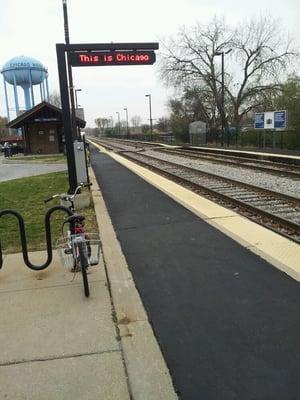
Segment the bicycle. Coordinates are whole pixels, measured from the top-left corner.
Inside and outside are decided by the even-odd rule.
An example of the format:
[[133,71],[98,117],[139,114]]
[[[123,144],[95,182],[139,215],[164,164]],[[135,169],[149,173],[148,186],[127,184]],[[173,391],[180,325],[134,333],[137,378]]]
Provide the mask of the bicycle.
[[[90,292],[87,274],[87,269],[91,266],[99,264],[100,252],[100,240],[98,234],[85,232],[85,218],[83,215],[75,213],[75,206],[74,204],[76,196],[82,188],[91,186],[91,183],[85,184],[81,183],[77,187],[73,195],[65,194],[56,194],[44,200],[45,204],[55,198],[60,198],[71,213],[69,217],[62,223],[62,237],[57,240],[57,249],[64,265],[68,268],[71,268],[71,272],[75,273],[81,271],[83,280],[85,297],[89,297]],[[64,233],[64,225],[69,223],[69,228],[66,235]]]

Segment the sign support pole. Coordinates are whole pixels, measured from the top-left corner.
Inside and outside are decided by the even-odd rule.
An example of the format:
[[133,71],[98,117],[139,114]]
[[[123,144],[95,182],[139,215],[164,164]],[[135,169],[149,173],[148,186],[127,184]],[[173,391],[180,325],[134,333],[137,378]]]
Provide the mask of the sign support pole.
[[73,143],[72,132],[72,122],[71,118],[70,109],[69,95],[67,74],[65,53],[66,47],[64,44],[57,44],[56,47],[58,65],[59,77],[60,91],[61,95],[62,111],[63,133],[64,132],[66,148],[68,170],[69,180],[69,192],[74,193],[77,186],[77,180],[75,164],[75,159]]

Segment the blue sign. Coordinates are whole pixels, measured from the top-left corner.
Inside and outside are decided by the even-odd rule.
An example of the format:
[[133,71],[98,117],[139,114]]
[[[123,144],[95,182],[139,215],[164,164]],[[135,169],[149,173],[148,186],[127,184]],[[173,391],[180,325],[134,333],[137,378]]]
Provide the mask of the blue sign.
[[285,111],[275,111],[274,114],[274,128],[277,129],[282,129],[287,127],[287,112]]
[[287,127],[287,112],[286,110],[282,110],[280,111],[272,111],[257,113],[255,115],[255,126],[254,124],[255,129],[286,129]]
[[264,122],[265,116],[263,112],[261,113],[256,113],[255,116],[255,129],[264,129]]

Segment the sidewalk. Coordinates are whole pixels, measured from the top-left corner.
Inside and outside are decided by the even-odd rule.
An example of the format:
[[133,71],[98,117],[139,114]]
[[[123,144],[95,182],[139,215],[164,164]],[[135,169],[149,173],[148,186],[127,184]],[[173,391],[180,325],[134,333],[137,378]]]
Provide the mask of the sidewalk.
[[25,163],[21,161],[13,160],[13,158],[8,160],[4,158],[1,152],[0,154],[0,182],[8,181],[14,179],[21,179],[19,178],[34,176],[54,172],[64,171],[68,169],[66,164],[41,164],[31,163],[27,162]]
[[[18,400],[20,399],[41,400],[95,399],[116,400],[138,399],[143,400],[176,399],[170,376],[155,338],[113,229],[100,192],[92,174],[94,200],[98,223],[101,228],[101,237],[105,262],[101,260],[100,265],[93,268],[89,276],[91,298],[84,297],[81,274],[77,274],[74,281],[72,273],[63,269],[55,253],[52,265],[43,271],[36,272],[25,267],[21,255],[17,254],[6,256],[0,275],[0,300],[1,304],[0,325],[0,399]],[[30,260],[36,264],[43,263],[45,259],[45,252],[35,252],[30,255]]]

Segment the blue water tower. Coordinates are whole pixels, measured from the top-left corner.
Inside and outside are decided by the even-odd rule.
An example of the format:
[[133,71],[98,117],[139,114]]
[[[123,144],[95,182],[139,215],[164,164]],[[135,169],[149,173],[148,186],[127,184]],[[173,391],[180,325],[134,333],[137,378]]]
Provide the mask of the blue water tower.
[[33,85],[40,85],[40,95],[41,101],[49,100],[48,77],[48,72],[41,62],[31,57],[19,56],[20,57],[15,57],[6,62],[3,67],[1,73],[3,74],[5,95],[8,121],[10,121],[10,112],[7,85],[7,83],[13,85],[15,106],[16,114],[19,115],[20,111],[18,92],[18,85],[24,90],[25,110],[32,108],[35,104]]

